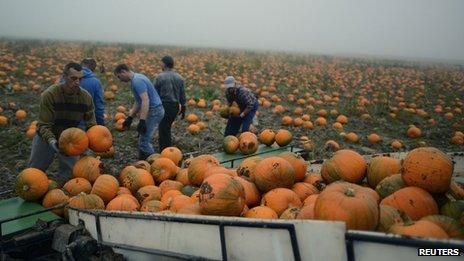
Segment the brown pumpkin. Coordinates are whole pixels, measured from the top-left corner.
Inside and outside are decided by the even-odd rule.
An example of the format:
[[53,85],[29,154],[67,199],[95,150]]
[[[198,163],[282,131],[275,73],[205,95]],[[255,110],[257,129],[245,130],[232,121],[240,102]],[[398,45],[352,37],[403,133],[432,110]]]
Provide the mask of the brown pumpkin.
[[442,215],[432,215],[421,218],[421,220],[426,220],[431,222],[439,226],[448,234],[450,238],[464,239],[464,229],[458,221],[450,217]]
[[105,174],[103,174],[98,177],[95,181],[92,188],[91,193],[94,194],[98,195],[104,202],[106,204],[115,197],[116,197],[119,189],[119,183],[117,179],[111,175]]
[[65,155],[70,156],[79,156],[88,148],[89,144],[89,140],[86,134],[86,132],[78,128],[72,127],[65,130],[60,134],[59,141],[59,148]]
[[92,191],[92,186],[89,181],[83,178],[75,178],[70,180],[64,184],[63,189],[71,196],[75,196],[81,193],[82,192],[88,194]]
[[162,211],[166,209],[166,207],[161,201],[157,200],[147,200],[142,203],[142,207],[141,205],[140,211],[145,212],[157,212]]
[[264,194],[262,198],[261,205],[269,207],[275,211],[279,217],[288,207],[301,207],[302,204],[300,199],[296,193],[289,189],[285,188],[275,188]]
[[112,147],[113,139],[112,135],[108,128],[104,126],[99,125],[95,125],[88,129],[86,133],[89,141],[89,148],[95,152],[106,152]]
[[271,146],[275,141],[275,132],[270,129],[265,129],[260,133],[259,138],[259,142],[266,145],[267,146]]
[[179,166],[179,165],[182,160],[183,154],[182,156],[182,151],[176,147],[168,147],[162,150],[164,151],[161,152],[161,156],[167,158],[171,159],[173,163],[177,166]]
[[401,176],[401,174],[394,174],[396,175],[389,176],[385,178],[381,181],[379,183],[376,187],[375,189],[381,198],[384,198],[392,194],[398,190],[402,188],[406,187],[406,185],[403,180]]
[[150,172],[151,168],[151,164],[146,161],[142,160],[140,160],[132,164],[134,167],[138,168],[143,169]]
[[[65,194],[64,190],[58,189],[53,189],[49,191],[48,191],[44,197],[42,203],[43,207],[48,208],[54,207],[55,206],[66,203],[69,201],[69,196]],[[58,208],[60,209],[56,209],[52,210],[56,215],[63,216],[64,212],[64,208]]]
[[191,160],[189,165],[188,168],[188,175],[190,184],[196,186],[200,185],[203,181],[205,172],[210,168],[214,166],[220,166],[219,162],[214,156],[210,155],[201,155],[197,157],[196,157]]
[[142,204],[147,201],[158,200],[160,200],[162,195],[161,190],[159,187],[153,185],[149,185],[147,186],[142,187],[137,191],[136,196],[137,200]]
[[286,160],[291,164],[295,171],[295,182],[299,182],[304,180],[308,166],[309,165],[301,156],[291,152],[283,152],[278,155],[278,157],[280,157]]
[[300,212],[300,208],[298,207],[290,207],[284,211],[279,217],[279,219],[284,219],[291,220],[296,219]]
[[15,186],[15,191],[18,196],[27,201],[34,201],[40,199],[48,190],[49,185],[49,181],[46,174],[42,171],[38,169],[34,168],[26,168],[17,175]]
[[102,166],[102,163],[98,157],[97,158],[90,156],[84,156],[76,162],[73,168],[73,177],[76,178],[84,178],[88,180],[92,185],[95,181],[100,175],[101,170]]
[[366,162],[362,156],[356,152],[352,150],[345,150],[339,150],[329,159],[324,161],[322,166],[321,173],[323,178],[326,183],[331,183],[341,179],[353,183],[360,183],[364,178],[366,171]]
[[392,175],[400,173],[401,169],[401,160],[389,157],[380,156],[372,159],[369,164],[367,170],[367,180],[371,188],[375,189],[379,182],[385,178]]
[[132,194],[135,194],[138,190],[139,189],[145,186],[151,185],[155,185],[153,178],[150,174],[150,173],[145,170],[133,167],[128,170],[123,177],[120,176],[121,185],[127,188],[131,191]]
[[438,149],[431,147],[421,147],[413,150],[408,153],[403,161],[402,178],[408,186],[416,186],[424,189],[431,193],[442,193],[447,191],[450,185],[453,169],[453,163],[449,157]]
[[267,219],[277,219],[278,217],[277,213],[272,209],[268,207],[264,206],[257,206],[247,211],[244,216],[247,218]]
[[324,220],[332,220],[343,221],[346,223],[347,229],[370,230],[374,230],[377,226],[379,217],[379,209],[377,199],[372,196],[372,189],[363,187],[352,183],[344,182],[337,182],[327,186],[325,190],[320,193],[316,201],[314,208],[314,215],[315,219]]
[[240,150],[242,154],[247,155],[255,153],[258,149],[259,143],[257,138],[255,134],[251,132],[244,132],[240,134],[239,139],[239,150]]
[[405,212],[412,220],[418,220],[423,217],[429,215],[433,215],[438,214],[438,208],[437,204],[431,195],[426,191],[420,188],[416,187],[405,187],[395,192],[381,201],[381,204],[389,205],[396,208],[401,211]]
[[420,237],[431,238],[444,239],[448,239],[449,237],[445,231],[441,227],[437,225],[432,222],[425,220],[420,220],[415,222],[410,222],[403,225],[401,224],[394,225],[390,228],[390,232],[396,234],[408,236]]
[[175,177],[180,168],[176,166],[174,162],[171,159],[167,158],[161,157],[154,160],[154,161],[151,165],[151,173],[154,179],[158,184],[166,180],[171,179],[175,179]]
[[279,129],[281,130],[278,130],[275,136],[275,142],[281,147],[285,146],[291,143],[293,136],[291,132],[287,130],[283,129]]
[[68,206],[71,207],[82,209],[105,209],[105,205],[102,199],[98,196],[94,194],[89,194],[81,193],[77,195],[71,198],[70,198]]
[[405,223],[403,222],[407,221],[411,219],[403,212],[391,206],[383,204],[381,204],[379,208],[380,208],[380,214],[379,223],[377,229],[377,231],[386,232],[388,232],[393,225]]
[[228,135],[230,136],[226,136],[223,141],[223,149],[225,153],[232,154],[236,152],[239,147],[240,143],[238,138],[232,135]]
[[290,163],[286,160],[282,158],[273,156],[268,158],[264,159],[257,164],[251,177],[251,181],[255,183],[259,190],[263,192],[267,192],[272,189],[280,187],[285,188],[289,188],[293,185],[295,178],[295,172],[293,168]]
[[242,211],[245,205],[245,194],[244,189],[240,182],[225,174],[217,174],[209,177],[204,180],[200,187],[199,201],[202,214],[209,215],[238,216]]

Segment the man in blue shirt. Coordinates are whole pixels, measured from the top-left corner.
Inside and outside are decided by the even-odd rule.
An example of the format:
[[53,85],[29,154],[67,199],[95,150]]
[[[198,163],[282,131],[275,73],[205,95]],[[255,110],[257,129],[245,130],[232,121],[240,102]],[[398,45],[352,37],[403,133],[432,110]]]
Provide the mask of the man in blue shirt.
[[135,101],[129,113],[129,115],[126,119],[123,124],[124,129],[128,129],[132,123],[133,119],[136,115],[139,115],[139,122],[137,128],[139,135],[139,159],[144,160],[149,156],[155,152],[155,151],[151,142],[155,131],[158,128],[159,124],[164,116],[164,110],[159,96],[153,85],[145,75],[132,72],[126,64],[120,64],[115,68],[114,73],[122,82],[130,82],[131,88]]
[[95,115],[96,121],[98,125],[105,125],[104,118],[104,107],[103,92],[103,88],[100,81],[96,77],[94,73],[97,65],[96,61],[92,58],[85,58],[81,63],[83,70],[83,76],[80,81],[80,86],[86,90],[92,97],[94,103],[95,111]]

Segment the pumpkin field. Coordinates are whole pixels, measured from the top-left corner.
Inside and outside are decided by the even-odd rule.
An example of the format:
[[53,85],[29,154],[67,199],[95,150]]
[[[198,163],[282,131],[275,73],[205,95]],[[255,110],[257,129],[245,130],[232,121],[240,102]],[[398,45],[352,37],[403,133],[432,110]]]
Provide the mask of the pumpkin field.
[[[451,179],[452,163],[443,152],[459,152],[464,150],[464,66],[389,60],[317,56],[304,54],[139,45],[78,42],[23,41],[1,40],[0,45],[0,181],[1,198],[16,196],[19,192],[14,190],[17,176],[20,172],[24,181],[34,175],[48,188],[48,177],[27,168],[32,138],[35,134],[41,92],[58,81],[64,65],[70,61],[78,61],[90,56],[97,60],[97,75],[104,87],[106,126],[112,137],[112,151],[94,152],[89,149],[77,164],[102,165],[95,175],[74,175],[73,180],[57,182],[65,184],[62,190],[51,189],[43,201],[44,207],[68,201],[71,206],[115,210],[142,211],[272,218],[308,218],[340,220],[335,210],[341,197],[346,195],[361,214],[353,214],[354,219],[346,220],[348,228],[443,238],[464,238],[462,213],[464,188]],[[133,102],[129,86],[119,81],[112,73],[118,63],[127,63],[133,71],[145,74],[152,80],[161,70],[160,58],[167,54],[174,58],[176,71],[184,77],[188,104],[185,120],[177,118],[173,126],[173,149],[150,157],[145,161],[137,161],[137,133],[134,127],[124,131],[121,124]],[[237,138],[224,136],[227,114],[233,112],[225,103],[223,80],[231,74],[242,84],[254,92],[258,98],[260,106],[251,130]],[[279,146],[292,145],[304,149],[310,159],[326,159],[321,173],[306,173],[307,164],[298,155],[287,153],[265,159],[251,157],[235,170],[223,168],[211,154],[222,151],[235,152],[243,140],[270,145],[276,141]],[[413,151],[402,161],[379,157],[367,164],[360,155]],[[439,227],[428,235],[407,231],[411,227],[398,225],[402,222],[437,228],[432,223],[449,225],[444,230]],[[452,194],[460,205],[443,201],[444,192]],[[208,198],[225,191],[238,199]],[[49,179],[53,179],[58,167],[56,161],[47,172]],[[447,176],[442,180],[424,181],[429,174]],[[417,210],[400,202],[409,197],[416,204]],[[31,200],[39,200],[47,190],[39,195],[22,195]],[[378,202],[381,202],[380,213],[391,218],[379,221]],[[136,175],[138,182],[127,182],[128,177]],[[239,147],[243,154],[256,152],[254,148],[250,151]],[[156,150],[158,138],[156,133],[153,142]],[[415,174],[422,170],[422,181]],[[107,130],[95,131],[97,137]],[[462,209],[457,214],[449,209]],[[425,174],[429,168],[436,172]],[[332,183],[341,179],[348,182]],[[134,195],[125,197],[116,194]],[[113,186],[113,193],[107,192]]]

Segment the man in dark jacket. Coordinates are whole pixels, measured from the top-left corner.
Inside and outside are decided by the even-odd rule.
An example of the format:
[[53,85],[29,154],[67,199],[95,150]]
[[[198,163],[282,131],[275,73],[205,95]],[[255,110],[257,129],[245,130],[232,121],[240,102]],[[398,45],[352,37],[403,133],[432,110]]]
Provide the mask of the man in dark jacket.
[[242,127],[241,132],[245,132],[249,130],[249,128],[258,109],[259,105],[257,99],[253,93],[248,89],[241,85],[237,85],[233,76],[229,76],[225,79],[226,91],[226,98],[229,106],[231,106],[233,102],[237,103],[240,109],[240,113],[239,117],[230,116],[228,120],[224,135],[225,136],[232,135],[236,136],[239,132],[241,126]]
[[174,59],[170,56],[165,56],[161,59],[163,72],[157,75],[153,83],[161,99],[165,112],[164,118],[162,120],[159,127],[159,146],[160,152],[167,147],[172,146],[171,131],[171,126],[177,115],[181,114],[182,120],[185,116],[185,104],[186,100],[185,95],[184,80],[178,73],[173,70],[174,64]]
[[81,65],[83,69],[83,76],[80,81],[80,86],[86,90],[92,97],[95,108],[95,115],[96,121],[98,125],[105,125],[104,118],[104,109],[103,88],[101,82],[96,77],[94,73],[95,69],[96,69],[97,65],[96,61],[92,58],[87,58],[81,61]]

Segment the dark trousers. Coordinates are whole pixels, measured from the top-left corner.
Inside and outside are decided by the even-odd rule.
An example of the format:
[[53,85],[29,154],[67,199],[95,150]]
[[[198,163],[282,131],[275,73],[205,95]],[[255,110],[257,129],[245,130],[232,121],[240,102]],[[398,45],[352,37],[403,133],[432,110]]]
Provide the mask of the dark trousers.
[[165,112],[164,116],[160,123],[159,128],[159,151],[161,152],[164,148],[172,146],[171,131],[171,127],[173,122],[177,116],[179,111],[179,103],[177,103],[163,102],[163,105]]
[[231,135],[236,136],[239,132],[240,127],[242,127],[241,132],[244,132],[249,131],[249,128],[257,111],[258,107],[259,106],[255,106],[249,113],[242,118],[238,117],[229,117],[225,131],[224,136],[226,136]]

